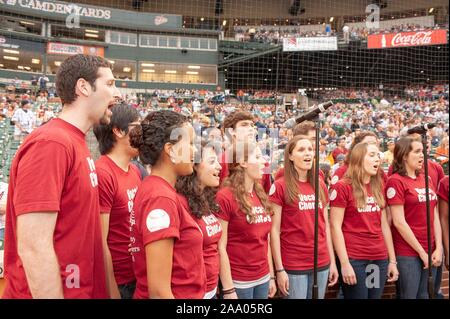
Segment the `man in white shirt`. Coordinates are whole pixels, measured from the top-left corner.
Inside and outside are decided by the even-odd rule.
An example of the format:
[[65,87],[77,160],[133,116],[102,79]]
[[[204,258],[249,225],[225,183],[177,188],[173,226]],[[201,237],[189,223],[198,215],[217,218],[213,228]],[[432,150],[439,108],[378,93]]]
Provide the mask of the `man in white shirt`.
[[33,130],[34,122],[34,116],[31,110],[31,103],[27,100],[21,100],[21,107],[15,111],[13,115],[11,120],[14,122],[15,126],[14,135],[14,139],[17,141],[22,141],[25,137],[27,135]]

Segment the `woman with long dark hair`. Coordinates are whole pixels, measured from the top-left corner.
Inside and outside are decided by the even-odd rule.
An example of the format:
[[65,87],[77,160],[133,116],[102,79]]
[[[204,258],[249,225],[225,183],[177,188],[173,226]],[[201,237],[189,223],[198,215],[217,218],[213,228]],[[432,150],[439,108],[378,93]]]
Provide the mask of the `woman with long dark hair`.
[[220,262],[218,250],[218,242],[221,237],[222,231],[220,224],[218,220],[213,213],[218,211],[218,206],[215,199],[220,180],[219,174],[221,169],[214,144],[203,144],[200,156],[200,161],[194,165],[194,170],[193,174],[179,177],[175,187],[185,207],[199,226],[203,233],[203,252],[207,281],[205,299],[212,299],[216,297],[219,277],[219,270]]
[[[391,211],[393,223],[393,239],[400,273],[399,282],[399,298],[404,299],[428,299],[427,285],[428,267],[432,267],[432,276],[436,277],[436,267],[440,266],[443,252],[441,226],[439,220],[436,190],[433,185],[430,177],[429,192],[432,251],[428,251],[426,198],[425,177],[422,170],[424,164],[423,147],[420,137],[403,137],[397,141],[394,151],[393,175],[389,177],[386,189],[387,200]],[[432,254],[432,265],[428,265],[428,254]]]
[[[284,170],[284,176],[275,181],[270,190],[269,195],[274,208],[274,214],[272,219],[271,240],[271,246],[276,270],[277,284],[282,294],[290,299],[312,299],[312,294],[314,259],[315,191],[315,184],[313,167],[314,153],[312,144],[308,136],[298,135],[289,141],[285,149]],[[338,276],[331,239],[328,221],[328,213],[327,209],[328,199],[327,187],[323,181],[319,179],[319,221],[318,276],[319,298],[323,300],[328,282],[333,285],[337,282]]]

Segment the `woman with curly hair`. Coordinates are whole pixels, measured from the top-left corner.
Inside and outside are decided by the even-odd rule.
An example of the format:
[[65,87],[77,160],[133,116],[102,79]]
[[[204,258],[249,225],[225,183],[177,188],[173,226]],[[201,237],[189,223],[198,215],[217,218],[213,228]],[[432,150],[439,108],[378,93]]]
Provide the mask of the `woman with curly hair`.
[[272,209],[266,193],[259,181],[263,175],[265,161],[260,148],[254,143],[245,141],[233,143],[231,163],[228,164],[229,176],[224,180],[223,187],[217,194],[216,199],[220,209],[216,214],[221,224],[222,234],[219,244],[220,268],[220,279],[223,287],[222,292],[225,299],[265,299],[274,295],[276,290],[271,254],[269,246],[269,235],[271,227],[271,219]]
[[194,131],[187,117],[175,112],[166,110],[151,113],[142,121],[141,125],[130,132],[130,138],[131,146],[139,149],[139,157],[143,163],[152,165],[152,172],[142,183],[136,195],[134,204],[135,212],[135,223],[132,222],[132,238],[131,242],[137,283],[134,298],[193,299],[201,299],[205,296],[206,284],[206,278],[203,254],[203,234],[181,201],[176,191],[175,186],[178,177],[192,174],[194,163]]
[[218,206],[215,200],[217,191],[220,181],[219,175],[221,168],[215,148],[213,144],[203,144],[200,162],[195,164],[193,174],[179,177],[175,187],[184,206],[190,213],[203,232],[203,255],[205,266],[207,281],[205,299],[215,299],[217,291],[219,276],[219,265],[218,242],[222,233],[220,223],[213,213],[218,210]]

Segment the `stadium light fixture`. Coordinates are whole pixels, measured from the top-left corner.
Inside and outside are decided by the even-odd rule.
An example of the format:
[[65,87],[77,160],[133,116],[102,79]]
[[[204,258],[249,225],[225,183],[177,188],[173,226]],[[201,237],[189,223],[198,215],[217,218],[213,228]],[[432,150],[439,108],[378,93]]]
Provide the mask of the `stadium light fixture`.
[[20,21],[21,24],[34,26],[35,24],[36,23],[25,21]]
[[333,22],[334,21],[334,17],[331,17],[329,21],[329,22]]
[[155,73],[155,70],[151,69],[142,69],[142,72],[145,73]]
[[200,69],[201,67],[200,66],[188,65],[188,69]]
[[123,70],[123,72],[130,72],[131,70],[131,68],[129,67],[124,67]]
[[21,70],[25,69],[24,68],[23,66],[19,65],[16,67]]
[[111,60],[108,60],[109,63],[114,64],[115,64],[115,61]]
[[23,68],[29,71],[31,70],[31,67],[27,66],[26,66]]
[[434,10],[433,6],[432,8],[430,8],[428,12],[431,14]]
[[2,57],[6,60],[16,61],[19,61],[19,57],[9,56],[4,56]]
[[226,26],[227,22],[227,20],[223,20],[222,25],[225,26]]
[[94,38],[98,38],[100,36],[97,34],[85,33],[85,36],[88,37]]
[[56,61],[55,60],[54,65],[59,67],[61,65],[61,61]]
[[4,65],[2,64],[0,64],[0,68],[1,66],[3,69]]
[[85,29],[85,32],[89,33],[93,33],[97,34],[100,32],[97,30]]
[[32,64],[39,64],[40,62],[40,60],[38,59],[33,59],[31,60]]
[[7,49],[3,49],[4,54],[5,53],[14,54],[20,54],[20,51],[16,50]]
[[141,63],[141,66],[146,67],[154,67],[155,65],[151,63]]
[[204,17],[201,17],[200,20],[201,21],[203,22],[205,19]]
[[193,75],[198,75],[199,72],[193,71],[187,71],[186,74]]
[[165,70],[165,73],[170,74],[175,74],[178,72],[175,70]]

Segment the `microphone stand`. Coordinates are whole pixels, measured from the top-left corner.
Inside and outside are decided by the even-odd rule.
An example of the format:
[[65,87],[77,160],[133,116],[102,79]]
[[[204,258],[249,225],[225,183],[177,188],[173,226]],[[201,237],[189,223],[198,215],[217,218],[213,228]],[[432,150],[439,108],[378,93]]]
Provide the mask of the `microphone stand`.
[[430,205],[429,192],[428,162],[427,145],[427,131],[422,132],[422,139],[424,159],[425,186],[426,194],[426,207],[427,227],[428,261],[428,293],[430,299],[434,299],[435,295],[434,288],[434,281],[432,275],[432,255],[431,230]]
[[319,181],[319,146],[320,122],[319,113],[317,116],[311,120],[315,123],[315,149],[314,172],[315,196],[314,209],[315,213],[314,222],[314,259],[313,278],[312,295],[312,299],[319,299],[318,286],[318,243],[319,209],[318,205],[319,201],[319,190],[320,186]]

